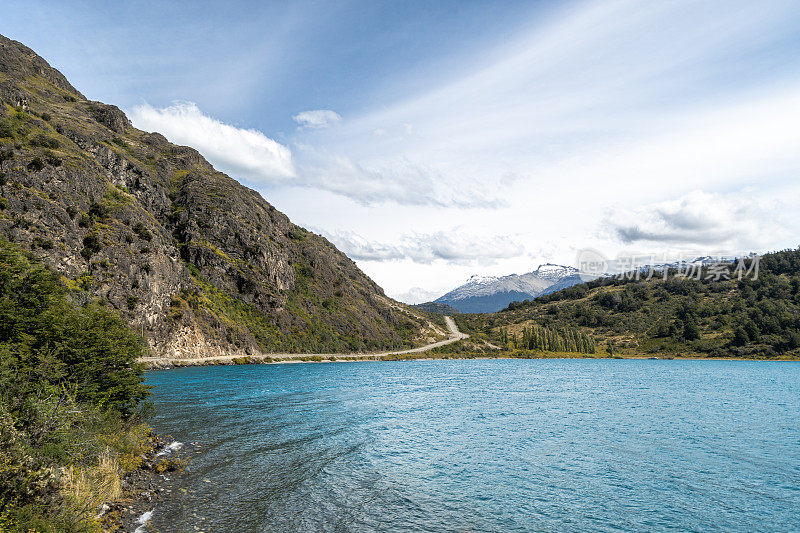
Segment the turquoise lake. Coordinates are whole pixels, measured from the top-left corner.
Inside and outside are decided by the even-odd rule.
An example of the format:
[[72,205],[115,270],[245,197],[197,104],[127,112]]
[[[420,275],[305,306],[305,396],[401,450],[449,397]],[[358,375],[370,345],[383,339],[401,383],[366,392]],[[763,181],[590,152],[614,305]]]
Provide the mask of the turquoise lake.
[[788,362],[636,360],[575,360],[455,360],[201,367],[147,373],[158,412],[152,423],[158,432],[200,445],[186,471],[170,480],[171,496],[157,503],[148,529],[166,532],[359,531],[800,531],[800,363]]

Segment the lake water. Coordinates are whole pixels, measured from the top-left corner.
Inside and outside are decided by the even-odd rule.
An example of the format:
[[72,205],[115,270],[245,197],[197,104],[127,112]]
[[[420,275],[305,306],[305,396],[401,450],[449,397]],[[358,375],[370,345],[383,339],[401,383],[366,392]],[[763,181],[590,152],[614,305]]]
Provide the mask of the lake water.
[[183,475],[172,481],[172,496],[156,505],[150,527],[162,532],[355,531],[777,531],[800,530],[800,364],[791,362],[632,360],[443,360],[407,362],[369,362],[203,367],[147,373],[158,411],[153,424],[158,431],[201,446]]

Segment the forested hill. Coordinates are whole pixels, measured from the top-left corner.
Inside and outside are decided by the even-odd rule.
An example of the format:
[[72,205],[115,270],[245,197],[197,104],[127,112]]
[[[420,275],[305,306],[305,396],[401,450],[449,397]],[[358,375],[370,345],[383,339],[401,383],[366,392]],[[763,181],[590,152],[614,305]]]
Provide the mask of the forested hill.
[[298,227],[255,192],[213,168],[195,149],[170,144],[162,135],[136,130],[119,108],[86,99],[65,77],[24,45],[0,35],[0,234],[31,252],[64,276],[69,286],[82,291],[86,299],[101,298],[144,335],[154,353],[172,357],[240,353],[365,351],[413,346],[427,323],[391,299],[350,260],[323,237]]
[[691,355],[718,357],[758,357],[763,358],[800,357],[800,249],[766,254],[757,264],[757,277],[753,260],[744,260],[741,281],[735,269],[738,263],[729,265],[728,274],[707,267],[687,273],[670,270],[665,278],[658,272],[652,279],[604,278],[576,286],[530,301],[513,303],[502,312],[462,317],[474,328],[485,333],[496,342],[506,341],[512,345],[522,337],[524,329],[535,325],[551,328],[576,328],[594,338],[600,351],[616,354]]

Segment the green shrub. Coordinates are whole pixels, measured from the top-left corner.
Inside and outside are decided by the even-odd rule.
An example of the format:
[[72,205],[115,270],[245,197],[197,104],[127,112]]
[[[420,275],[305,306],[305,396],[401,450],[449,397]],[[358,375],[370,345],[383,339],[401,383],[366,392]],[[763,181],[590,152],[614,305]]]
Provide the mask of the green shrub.
[[44,161],[40,157],[36,156],[28,163],[27,168],[30,171],[41,171],[44,167]]
[[43,133],[39,133],[31,138],[30,142],[31,146],[55,149],[59,148],[60,144],[58,140],[47,135]]
[[50,150],[44,152],[45,162],[49,165],[55,167],[60,167],[62,163],[62,159]]
[[91,256],[99,252],[102,248],[100,240],[97,234],[93,233],[88,233],[83,239],[83,244],[84,248],[81,252],[81,255],[88,260]]
[[108,189],[103,198],[102,204],[107,212],[114,212],[119,210],[133,202],[133,197],[114,185],[109,185]]
[[137,222],[132,228],[135,233],[142,239],[148,241],[152,240],[152,233],[146,228],[142,222]]
[[13,127],[9,124],[6,121],[0,122],[0,138],[13,138],[15,131]]
[[38,247],[42,249],[49,250],[53,248],[53,241],[50,239],[46,239],[37,235],[33,240],[32,244],[34,248]]
[[106,220],[109,216],[110,212],[108,206],[93,201],[90,205],[87,215],[91,221],[97,221],[101,222]]
[[[80,305],[72,302],[58,275],[7,241],[0,239],[0,531],[97,531],[93,508],[97,502],[119,494],[121,465],[134,466],[146,436],[138,419],[148,412],[148,387],[143,384],[143,369],[135,360],[148,353],[143,340],[106,306],[95,303]],[[64,472],[59,481],[55,472]]]

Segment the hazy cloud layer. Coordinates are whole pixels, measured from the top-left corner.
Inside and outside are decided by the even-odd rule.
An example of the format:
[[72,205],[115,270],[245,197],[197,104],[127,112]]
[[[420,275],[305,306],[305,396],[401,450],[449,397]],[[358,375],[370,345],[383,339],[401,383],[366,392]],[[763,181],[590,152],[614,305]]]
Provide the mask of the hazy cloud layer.
[[[389,202],[401,205],[425,205],[468,208],[476,207],[496,208],[506,204],[497,197],[497,189],[490,186],[468,190],[431,168],[416,164],[401,156],[374,166],[360,164],[345,156],[331,154],[300,142],[293,146],[302,157],[302,162],[298,164],[291,150],[258,130],[238,128],[206,115],[194,103],[183,102],[159,109],[144,103],[128,112],[135,127],[148,131],[157,131],[175,143],[194,147],[218,169],[254,185],[287,185],[325,190],[351,199],[363,205],[371,205]],[[340,120],[339,115],[332,111],[316,110],[301,113],[293,118],[303,127],[321,129]]]
[[267,183],[271,184],[289,181],[296,176],[291,151],[285,146],[271,139],[258,130],[238,128],[205,115],[193,102],[179,102],[165,108],[158,109],[146,104],[134,107],[128,114],[135,127],[147,131],[157,131],[174,143],[194,147],[218,169],[227,173],[236,178],[242,178],[253,183]]
[[443,294],[440,292],[429,291],[419,287],[413,287],[404,293],[398,294],[394,296],[397,300],[412,305],[433,301]]
[[318,129],[328,127],[341,121],[341,116],[337,113],[331,110],[309,110],[307,111],[303,111],[292,117],[295,122],[302,128],[307,128]]
[[499,190],[490,186],[468,188],[430,167],[415,163],[400,155],[389,161],[384,161],[377,165],[361,164],[346,156],[328,153],[303,144],[295,146],[299,159],[299,181],[302,185],[336,193],[366,206],[387,203],[409,206],[428,206],[496,209],[507,204],[498,195]]
[[765,202],[758,199],[751,193],[716,194],[697,190],[672,200],[647,205],[634,209],[614,209],[609,211],[604,221],[604,230],[627,246],[636,244],[656,246],[660,249],[670,248],[699,249],[706,247],[708,252],[721,251],[741,252],[764,248],[784,236],[785,228],[777,215],[781,207],[777,202]]
[[324,234],[340,249],[353,259],[367,261],[393,261],[410,260],[417,263],[429,264],[439,260],[453,264],[491,264],[500,259],[515,257],[524,254],[524,247],[511,237],[498,235],[488,236],[478,236],[465,233],[460,227],[446,232],[442,231],[426,234],[403,234],[397,244],[382,243],[368,240],[354,232],[342,231]]

